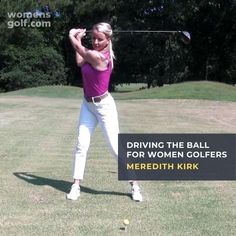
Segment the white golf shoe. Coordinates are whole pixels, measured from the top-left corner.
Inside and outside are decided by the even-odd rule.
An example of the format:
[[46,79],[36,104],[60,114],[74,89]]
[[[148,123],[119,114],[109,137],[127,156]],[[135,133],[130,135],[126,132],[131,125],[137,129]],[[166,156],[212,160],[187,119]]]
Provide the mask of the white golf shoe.
[[66,199],[73,200],[77,200],[80,195],[80,188],[78,184],[73,184],[71,187],[70,193],[68,193],[66,197],[68,198]]
[[132,188],[132,199],[135,201],[139,202],[143,201],[143,199],[140,191],[140,187],[137,185],[133,185]]

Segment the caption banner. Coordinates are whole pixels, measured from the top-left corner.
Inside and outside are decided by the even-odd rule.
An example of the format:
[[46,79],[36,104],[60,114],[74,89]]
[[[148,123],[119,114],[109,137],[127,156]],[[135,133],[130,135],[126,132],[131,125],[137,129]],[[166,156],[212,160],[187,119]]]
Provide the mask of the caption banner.
[[118,149],[118,179],[121,180],[236,180],[236,134],[119,134]]

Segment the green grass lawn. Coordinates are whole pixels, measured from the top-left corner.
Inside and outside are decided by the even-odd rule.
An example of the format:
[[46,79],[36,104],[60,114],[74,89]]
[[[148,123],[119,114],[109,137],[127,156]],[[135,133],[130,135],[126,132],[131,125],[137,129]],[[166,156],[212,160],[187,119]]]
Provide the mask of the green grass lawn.
[[[92,138],[82,188],[81,198],[77,202],[72,202],[65,199],[65,195],[69,191],[72,179],[73,152],[76,141],[76,128],[82,95],[82,90],[77,88],[63,87],[43,87],[12,92],[0,95],[0,203],[1,207],[0,216],[0,235],[62,235],[144,235],[177,236],[216,236],[234,236],[236,231],[236,181],[142,181],[141,186],[144,199],[143,203],[136,203],[131,200],[129,186],[126,182],[117,180],[117,163],[113,160],[99,128],[95,132]],[[217,101],[212,100],[209,92],[209,100],[199,99],[192,95],[193,100],[183,99],[152,99],[156,92],[151,95],[151,91],[167,90],[173,88],[172,93],[178,89],[179,84],[139,92],[115,93],[120,123],[121,132],[152,133],[236,133],[236,103],[228,100],[235,101],[235,88],[225,85],[219,96],[218,84],[201,83],[201,88],[209,85],[208,91],[216,91],[215,97]],[[127,231],[123,231],[123,221],[126,217],[130,222]],[[188,86],[197,88],[198,82],[191,84],[182,84],[185,91]],[[230,95],[224,101],[220,101],[226,94]]]
[[[234,86],[222,83],[205,81],[197,81],[195,82],[187,82],[169,85],[161,87],[139,90],[140,88],[145,86],[145,84],[139,84],[121,85],[117,86],[117,91],[113,93],[114,98],[118,100],[137,99],[199,99],[224,101],[236,101],[236,87]],[[25,89],[4,94],[1,94],[0,96],[11,95],[39,96],[45,97],[66,98],[81,98],[83,95],[83,90],[77,87],[63,86],[44,86],[42,87]]]
[[[169,85],[166,85],[162,87],[158,87],[154,88],[139,90],[123,93],[114,93],[114,97],[118,99],[140,99],[138,98],[147,99],[157,99],[155,98],[164,99],[197,99],[214,100],[218,100],[220,101],[225,100],[232,101],[236,101],[236,87],[231,85],[220,83],[205,81],[200,81],[198,82],[187,82]],[[125,87],[124,90],[125,92]]]

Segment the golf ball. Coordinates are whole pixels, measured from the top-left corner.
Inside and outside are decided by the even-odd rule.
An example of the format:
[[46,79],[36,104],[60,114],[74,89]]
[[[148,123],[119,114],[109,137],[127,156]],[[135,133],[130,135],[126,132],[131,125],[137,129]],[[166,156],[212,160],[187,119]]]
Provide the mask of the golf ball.
[[127,219],[126,219],[123,221],[124,225],[128,225],[129,224],[129,220]]

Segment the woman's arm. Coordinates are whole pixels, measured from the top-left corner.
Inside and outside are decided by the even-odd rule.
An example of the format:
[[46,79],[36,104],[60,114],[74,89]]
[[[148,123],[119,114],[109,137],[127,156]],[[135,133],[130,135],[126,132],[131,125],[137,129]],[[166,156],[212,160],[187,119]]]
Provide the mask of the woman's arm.
[[[81,67],[85,62],[84,58],[76,51],[75,54],[76,52],[76,61],[77,65]],[[76,37],[77,40],[80,38],[77,36]],[[78,39],[77,38],[78,37]]]
[[85,36],[85,31],[87,30],[77,29],[72,29],[71,31],[70,29],[69,37],[72,45],[76,52],[76,60],[78,65],[80,65],[84,63],[85,61],[91,64],[95,68],[100,66],[102,62],[101,58],[99,53],[94,50],[90,50],[86,48],[82,45],[81,39]]
[[77,34],[77,30],[73,29],[70,31],[69,37],[72,45],[76,52],[75,51],[76,55],[76,63],[78,66],[82,66],[85,62],[84,58],[76,51],[76,45],[73,39],[72,41],[70,35],[73,35],[77,40],[76,32]]
[[82,58],[84,57],[80,57],[82,56],[77,52],[76,53],[76,64],[81,67],[85,62],[86,61]]

